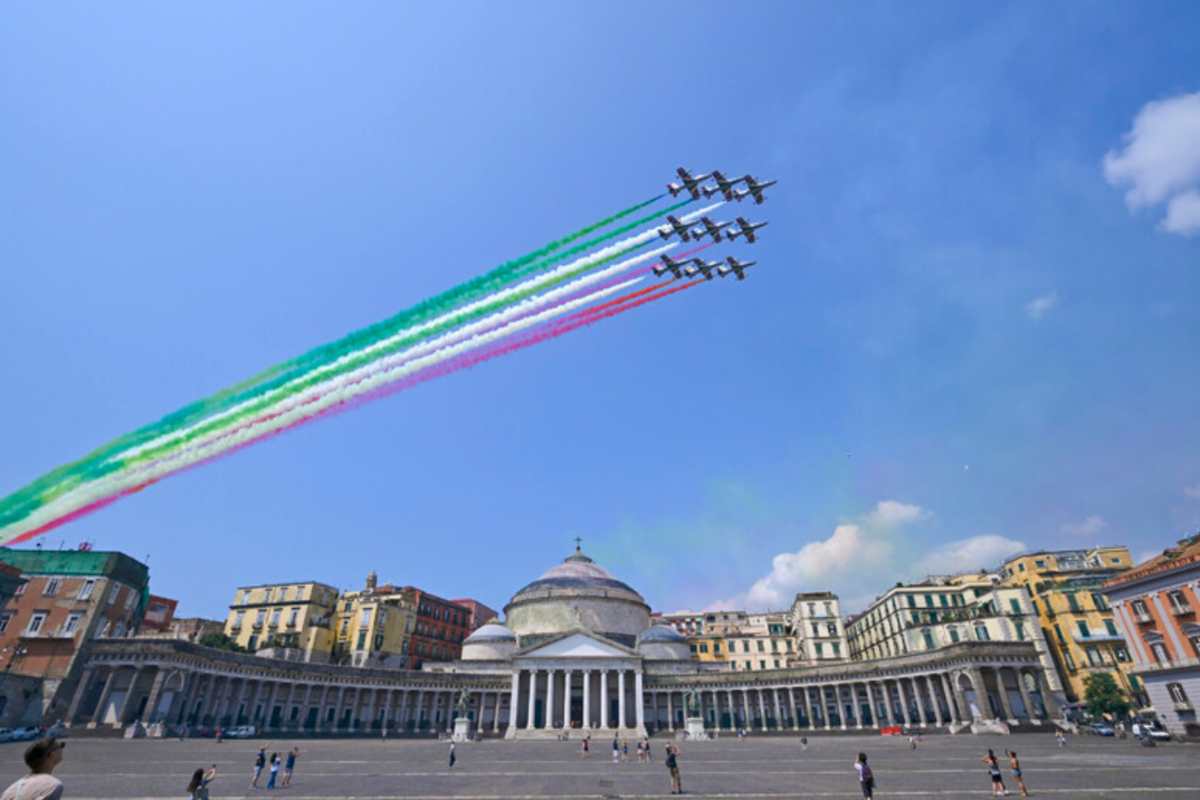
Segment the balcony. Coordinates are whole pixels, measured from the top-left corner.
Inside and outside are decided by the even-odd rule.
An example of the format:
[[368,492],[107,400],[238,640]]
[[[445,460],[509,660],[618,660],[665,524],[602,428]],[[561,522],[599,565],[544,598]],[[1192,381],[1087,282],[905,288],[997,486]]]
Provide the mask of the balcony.
[[1135,674],[1139,674],[1163,672],[1180,669],[1194,669],[1200,667],[1200,658],[1191,658],[1170,660],[1148,665],[1136,667],[1133,671]]
[[1187,701],[1174,701],[1173,704],[1174,709],[1178,712],[1190,712],[1194,710],[1192,704]]
[[1172,606],[1172,614],[1176,616],[1183,616],[1195,614],[1195,609],[1189,606]]
[[1094,643],[1119,642],[1123,642],[1124,638],[1119,634],[1112,634],[1105,631],[1098,632],[1093,631],[1087,636],[1083,636],[1076,630],[1072,635],[1073,640],[1077,643],[1081,644]]
[[1136,618],[1139,623],[1151,623],[1154,621],[1152,617],[1147,612],[1143,611],[1136,611],[1135,614]]

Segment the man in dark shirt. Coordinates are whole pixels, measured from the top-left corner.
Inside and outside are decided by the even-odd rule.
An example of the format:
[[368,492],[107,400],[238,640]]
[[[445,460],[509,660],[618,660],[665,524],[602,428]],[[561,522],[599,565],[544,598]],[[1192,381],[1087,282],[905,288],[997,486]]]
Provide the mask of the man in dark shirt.
[[666,764],[671,781],[671,794],[682,794],[681,777],[678,765],[678,751],[675,745],[669,743],[666,747]]
[[266,762],[266,758],[265,747],[260,747],[257,754],[254,765],[254,770],[251,785],[252,788],[258,788],[258,782]]

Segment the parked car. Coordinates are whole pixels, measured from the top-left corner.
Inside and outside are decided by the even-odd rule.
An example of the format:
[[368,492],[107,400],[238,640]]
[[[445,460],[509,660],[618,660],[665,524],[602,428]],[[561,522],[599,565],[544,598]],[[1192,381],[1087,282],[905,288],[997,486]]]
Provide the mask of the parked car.
[[0,742],[7,742],[11,740],[12,729],[8,728],[0,728]]
[[236,726],[222,733],[225,738],[242,739],[254,738],[257,734],[257,730],[255,726],[251,725]]
[[1115,735],[1114,729],[1106,723],[1092,723],[1088,729],[1092,734],[1102,736],[1111,737]]
[[1158,740],[1168,741],[1172,738],[1166,730],[1144,722],[1137,722],[1133,724],[1131,731],[1136,737],[1148,736],[1153,739]]
[[28,741],[40,738],[41,734],[40,729],[35,726],[23,726],[12,730],[8,737],[7,741]]

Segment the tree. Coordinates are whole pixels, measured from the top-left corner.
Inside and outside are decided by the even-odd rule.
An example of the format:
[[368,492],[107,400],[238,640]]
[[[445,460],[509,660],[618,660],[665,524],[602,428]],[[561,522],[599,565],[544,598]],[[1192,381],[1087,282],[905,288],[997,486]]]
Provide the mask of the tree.
[[1131,704],[1127,695],[1118,684],[1110,672],[1090,674],[1084,678],[1085,692],[1085,705],[1089,714],[1098,717],[1107,713],[1119,718],[1126,716],[1131,708]]
[[198,640],[198,644],[208,647],[236,652],[246,652],[235,641],[223,633],[209,633],[204,635]]

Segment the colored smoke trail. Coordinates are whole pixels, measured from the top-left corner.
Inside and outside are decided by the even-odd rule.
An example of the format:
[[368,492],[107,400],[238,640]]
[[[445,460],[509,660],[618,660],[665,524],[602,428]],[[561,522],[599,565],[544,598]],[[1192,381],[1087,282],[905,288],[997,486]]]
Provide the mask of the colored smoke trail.
[[[379,327],[405,324],[405,320],[429,313],[430,309],[461,303],[463,298],[486,294],[496,283],[567,245],[598,230],[652,205],[665,195],[659,194],[590,225],[420,303],[382,322],[351,333],[334,342],[313,349],[297,358],[282,362],[252,377],[162,417],[156,422],[119,437],[80,459],[57,468],[0,501],[0,528],[19,516],[32,504],[36,505],[49,499],[46,492],[65,479],[69,479],[89,466],[173,428],[192,423],[223,409],[295,375],[296,370],[320,358],[332,348],[350,342],[356,342],[370,331]],[[680,208],[687,203],[680,203],[669,208]],[[616,237],[626,227],[610,234]],[[579,250],[573,247],[564,257]],[[648,222],[659,215],[643,218]]]
[[[394,352],[419,341],[422,336],[448,329],[469,319],[477,318],[507,303],[527,297],[539,289],[558,283],[648,243],[657,237],[657,227],[634,237],[578,259],[543,276],[524,283],[510,290],[501,290],[501,298],[490,297],[471,305],[469,313],[454,315],[435,325],[431,322],[412,335],[381,348],[386,353]],[[31,486],[5,499],[0,505],[0,531],[23,519],[79,486],[105,477],[124,468],[126,464],[122,458],[106,461],[97,457],[76,463],[75,473],[50,486]],[[557,258],[563,258],[582,248],[627,231],[638,224],[658,217],[658,213],[638,220],[560,254]],[[293,381],[287,394],[293,394],[329,377],[329,373],[313,373]],[[229,423],[219,416],[210,422],[202,422],[187,435],[192,439]],[[338,371],[349,371],[369,361],[369,355],[350,354],[348,363],[339,365]],[[261,410],[269,401],[251,402],[238,410],[238,416],[244,416]],[[682,218],[689,222],[723,204],[719,201]],[[150,455],[157,455],[181,444],[176,436],[169,444],[157,445]],[[271,384],[286,384],[278,377],[256,388],[252,395],[264,395]],[[525,272],[537,271],[539,264],[523,267]],[[669,211],[692,202],[688,201],[669,207]],[[31,495],[30,488],[42,490]],[[269,402],[279,401],[277,396]]]
[[[49,520],[35,528],[16,537],[13,541],[24,541],[112,503],[149,485],[167,474],[173,474],[203,465],[308,422],[356,408],[370,401],[391,395],[441,376],[456,372],[559,336],[690,288],[702,282],[698,280],[643,296],[643,291],[633,292],[620,299],[624,303],[585,317],[550,325],[526,335],[469,353],[400,380],[374,388],[370,391],[317,410],[313,410],[281,426],[259,431],[232,446],[180,465],[161,475],[141,482],[89,503],[64,515]],[[669,281],[650,288],[654,289],[670,285]]]

